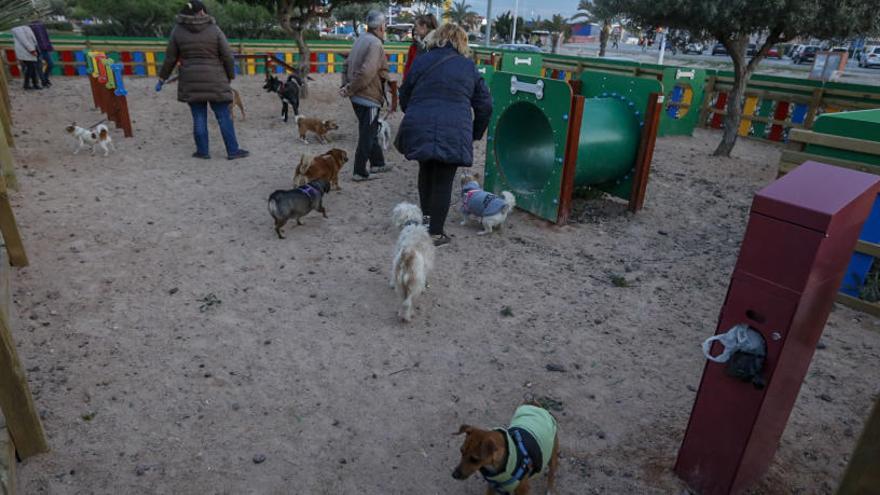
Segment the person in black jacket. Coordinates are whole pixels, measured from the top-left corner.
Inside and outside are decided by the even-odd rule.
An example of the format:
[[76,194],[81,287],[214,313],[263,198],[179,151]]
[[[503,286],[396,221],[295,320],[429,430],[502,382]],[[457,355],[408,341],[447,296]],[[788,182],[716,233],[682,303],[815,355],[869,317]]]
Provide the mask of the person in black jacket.
[[473,160],[473,142],[482,138],[488,126],[492,110],[492,100],[486,85],[470,57],[466,33],[461,27],[448,22],[433,32],[426,41],[428,52],[417,57],[400,90],[400,105],[405,114],[400,127],[397,142],[399,149],[407,159],[419,161],[418,185],[421,209],[429,219],[429,231],[438,247],[449,242],[444,227],[449,208],[454,178],[458,167],[471,167]]

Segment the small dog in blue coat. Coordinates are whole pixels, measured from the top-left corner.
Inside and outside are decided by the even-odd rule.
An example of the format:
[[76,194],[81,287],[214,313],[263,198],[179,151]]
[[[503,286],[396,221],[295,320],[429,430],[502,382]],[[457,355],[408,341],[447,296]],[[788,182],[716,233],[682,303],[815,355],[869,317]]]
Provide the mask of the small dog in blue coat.
[[495,227],[501,227],[516,204],[514,195],[508,191],[503,191],[499,197],[482,189],[478,181],[479,174],[462,173],[461,178],[461,202],[460,210],[462,217],[461,225],[465,225],[470,217],[479,221],[484,230],[477,235],[490,234]]

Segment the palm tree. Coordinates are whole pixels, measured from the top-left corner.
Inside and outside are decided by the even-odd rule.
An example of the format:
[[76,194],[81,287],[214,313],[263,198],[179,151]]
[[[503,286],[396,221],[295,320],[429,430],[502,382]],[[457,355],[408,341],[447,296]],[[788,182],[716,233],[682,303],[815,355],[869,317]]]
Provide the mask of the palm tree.
[[24,23],[40,16],[48,10],[48,4],[41,0],[0,0],[0,31],[4,31],[16,26]]
[[543,21],[543,27],[550,32],[551,42],[551,49],[553,54],[557,53],[560,37],[564,43],[571,35],[571,28],[567,20],[563,15],[556,14],[549,20]]
[[571,20],[582,19],[592,23],[601,23],[600,44],[599,56],[604,58],[606,50],[607,42],[611,32],[612,27],[612,23],[619,12],[614,0],[580,0],[578,7],[578,13],[572,16]]
[[471,7],[466,0],[461,0],[453,3],[452,7],[443,13],[443,17],[444,17],[451,22],[458,24],[468,30],[470,30],[476,22],[477,15],[471,8]]
[[[494,30],[501,39],[507,41],[512,34],[513,22],[513,17],[510,11],[506,11],[497,17],[494,22]],[[517,32],[521,34],[524,23],[523,18],[518,16],[516,22]],[[512,43],[516,41],[509,41]]]

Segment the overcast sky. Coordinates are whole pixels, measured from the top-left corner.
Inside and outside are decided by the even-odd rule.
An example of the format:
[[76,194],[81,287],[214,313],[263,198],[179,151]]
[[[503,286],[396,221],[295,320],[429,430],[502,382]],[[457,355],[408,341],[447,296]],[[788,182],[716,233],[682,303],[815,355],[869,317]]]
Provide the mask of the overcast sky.
[[[577,11],[578,0],[519,0],[519,8],[518,12],[520,16],[527,20],[531,18],[539,16],[543,19],[551,18],[555,14],[560,14],[567,18],[575,14]],[[493,0],[491,17],[495,18],[500,14],[508,10],[513,11],[516,0]],[[486,16],[487,0],[466,0],[474,11],[483,16]]]

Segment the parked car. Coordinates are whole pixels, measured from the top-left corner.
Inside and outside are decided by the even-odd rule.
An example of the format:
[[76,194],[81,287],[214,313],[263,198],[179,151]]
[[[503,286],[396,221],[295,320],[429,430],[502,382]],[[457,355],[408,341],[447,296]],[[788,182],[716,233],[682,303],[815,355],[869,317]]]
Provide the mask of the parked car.
[[501,50],[517,51],[526,52],[532,52],[541,53],[542,49],[537,46],[529,44],[521,44],[503,44],[496,47]]
[[683,53],[686,54],[702,54],[704,50],[704,47],[702,43],[689,43],[684,46]]
[[782,53],[779,49],[775,47],[770,47],[767,53],[767,57],[769,58],[773,58],[782,59]]
[[757,45],[753,43],[749,43],[747,47],[746,55],[749,56],[755,56],[757,53]]
[[875,49],[880,48],[880,46],[876,45],[866,45],[856,52],[855,58],[856,58],[860,67],[864,67],[865,60],[870,54],[875,53]]
[[719,55],[727,55],[728,53],[726,49],[722,43],[717,43],[713,46],[711,54],[712,56]]
[[816,56],[820,49],[820,47],[815,45],[805,47],[793,57],[793,63],[798,64],[805,62],[809,63],[814,61]]
[[863,54],[859,62],[859,66],[868,68],[873,67],[880,67],[880,46],[873,46],[871,51]]

